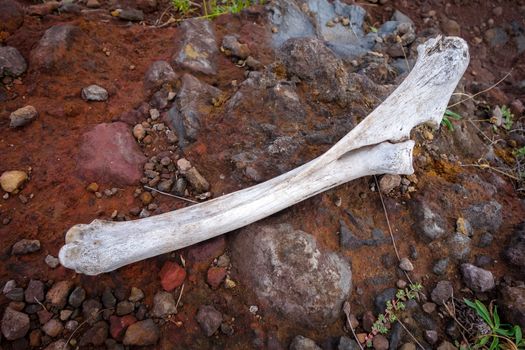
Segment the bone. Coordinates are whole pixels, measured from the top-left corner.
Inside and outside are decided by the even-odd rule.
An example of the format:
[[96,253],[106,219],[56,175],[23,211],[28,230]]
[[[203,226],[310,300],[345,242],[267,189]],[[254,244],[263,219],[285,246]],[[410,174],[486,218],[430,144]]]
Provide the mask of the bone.
[[112,271],[128,264],[189,246],[250,224],[324,191],[357,178],[377,174],[412,174],[412,150],[415,142],[408,140],[411,129],[419,124],[428,123],[437,127],[441,120],[450,96],[468,65],[468,47],[462,39],[453,37],[445,38],[431,39],[418,48],[419,57],[413,70],[401,85],[365,119],[323,155],[289,172],[255,186],[202,203],[156,216],[128,222],[115,222],[95,220],[90,224],[75,225],[66,234],[66,243],[60,251],[59,256],[62,265],[77,272],[92,275]]

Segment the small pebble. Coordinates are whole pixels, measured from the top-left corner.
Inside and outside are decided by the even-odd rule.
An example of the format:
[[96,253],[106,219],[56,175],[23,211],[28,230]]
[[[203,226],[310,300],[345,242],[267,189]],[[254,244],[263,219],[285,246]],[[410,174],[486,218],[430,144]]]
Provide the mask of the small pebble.
[[47,255],[45,259],[45,263],[51,268],[53,269],[57,267],[58,267],[59,263],[59,259],[51,255]]
[[403,270],[408,272],[414,270],[414,266],[413,265],[408,258],[402,258],[399,264],[399,267]]

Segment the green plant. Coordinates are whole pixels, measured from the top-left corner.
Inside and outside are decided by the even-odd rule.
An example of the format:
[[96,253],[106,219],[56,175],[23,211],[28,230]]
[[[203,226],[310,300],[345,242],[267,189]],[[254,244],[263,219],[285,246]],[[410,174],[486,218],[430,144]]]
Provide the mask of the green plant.
[[180,12],[184,15],[187,15],[190,11],[191,7],[190,6],[190,0],[171,0],[171,2],[173,6],[176,10]]
[[372,331],[366,337],[365,342],[368,348],[372,346],[373,337],[378,334],[387,334],[391,324],[399,320],[399,315],[406,307],[405,302],[416,298],[418,293],[422,290],[422,286],[419,282],[414,284],[411,284],[406,288],[398,290],[394,299],[387,301],[386,306],[386,311],[382,314],[378,315],[377,319],[372,326]]
[[447,109],[444,114],[442,121],[441,120],[441,125],[445,126],[451,131],[455,130],[451,120],[460,120],[462,119],[461,115],[458,114],[448,109]]
[[475,349],[483,349],[488,348],[489,350],[500,349],[511,349],[516,350],[521,349],[525,349],[525,342],[522,336],[522,330],[518,325],[502,324],[497,310],[497,306],[490,304],[489,309],[482,303],[478,300],[471,301],[464,298],[464,303],[476,311],[476,312],[491,329],[491,333],[477,336],[475,344],[472,348]]
[[516,158],[521,158],[525,157],[525,146],[523,147],[522,147],[518,149],[513,152]]
[[202,5],[195,3],[190,0],[171,0],[172,6],[186,18],[197,11],[201,12],[202,15],[194,16],[198,18],[207,18],[211,19],[220,16],[220,15],[232,13],[233,14],[238,13],[252,5],[258,3],[263,5],[264,1],[250,0],[203,0]]
[[512,114],[510,110],[507,106],[504,105],[500,108],[504,121],[503,125],[504,129],[509,130],[512,128],[513,123],[513,119],[514,115]]

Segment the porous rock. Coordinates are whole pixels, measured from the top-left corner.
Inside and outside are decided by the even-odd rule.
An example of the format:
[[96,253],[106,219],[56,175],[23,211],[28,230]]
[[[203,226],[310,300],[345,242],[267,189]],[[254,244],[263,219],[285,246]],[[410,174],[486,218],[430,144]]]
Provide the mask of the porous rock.
[[0,47],[0,77],[4,76],[8,76],[17,77],[24,73],[27,68],[27,64],[24,58],[16,48],[9,46]]

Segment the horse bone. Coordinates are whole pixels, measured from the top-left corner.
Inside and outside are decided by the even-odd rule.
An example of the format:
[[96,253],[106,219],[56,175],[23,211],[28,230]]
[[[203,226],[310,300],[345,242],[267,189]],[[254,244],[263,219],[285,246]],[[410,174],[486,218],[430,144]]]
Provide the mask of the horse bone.
[[426,123],[438,127],[450,97],[466,68],[469,60],[468,47],[463,39],[452,37],[430,39],[418,47],[418,58],[412,71],[398,88],[366,118],[323,155],[289,172],[255,186],[231,193],[209,201],[152,217],[126,222],[116,222],[96,220],[89,224],[74,225],[66,234],[66,243],[60,250],[59,257],[62,265],[83,274],[94,275],[111,271],[131,263],[189,246],[247,225],[266,217],[319,193],[359,177],[378,174],[412,174],[412,150],[415,142],[408,140],[411,129],[419,124]]

